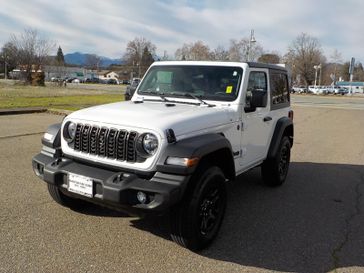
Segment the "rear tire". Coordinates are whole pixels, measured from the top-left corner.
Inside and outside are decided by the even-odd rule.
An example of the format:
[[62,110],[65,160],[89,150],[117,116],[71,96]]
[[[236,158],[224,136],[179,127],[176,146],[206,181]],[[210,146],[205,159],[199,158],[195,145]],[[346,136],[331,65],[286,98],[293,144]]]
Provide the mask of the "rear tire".
[[183,201],[170,211],[171,237],[173,241],[182,246],[194,251],[200,250],[208,246],[214,239],[217,235],[221,225],[224,216],[226,205],[226,186],[225,177],[221,170],[217,167],[211,167],[195,177],[191,183],[197,185],[187,193]]
[[65,207],[78,209],[84,207],[86,203],[85,201],[78,199],[72,198],[63,194],[57,186],[51,184],[47,184],[48,190],[49,193],[53,200],[59,204]]
[[275,157],[270,159],[265,160],[261,167],[261,171],[263,180],[266,185],[274,187],[282,185],[285,181],[287,176],[290,162],[290,154],[291,144],[288,137],[284,136],[281,140],[278,151]]

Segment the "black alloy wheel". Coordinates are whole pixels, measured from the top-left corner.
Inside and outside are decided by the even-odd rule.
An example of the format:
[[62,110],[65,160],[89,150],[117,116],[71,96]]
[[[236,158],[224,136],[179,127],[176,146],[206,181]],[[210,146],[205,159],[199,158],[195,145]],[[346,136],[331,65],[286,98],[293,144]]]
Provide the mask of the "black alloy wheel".
[[226,192],[226,184],[225,177],[220,168],[205,166],[199,169],[190,182],[190,188],[187,189],[184,199],[172,209],[170,214],[171,232],[171,237],[173,241],[182,246],[194,251],[200,250],[208,246],[214,239],[217,235],[223,220],[227,201]]
[[208,239],[211,235],[219,222],[223,214],[223,204],[221,188],[217,187],[210,190],[205,196],[202,201],[200,205],[199,220],[200,234]]
[[291,144],[289,139],[287,136],[283,136],[280,142],[278,151],[275,156],[275,157],[267,159],[264,161],[261,167],[261,171],[263,180],[266,185],[274,187],[282,185],[285,181],[288,173],[290,162]]

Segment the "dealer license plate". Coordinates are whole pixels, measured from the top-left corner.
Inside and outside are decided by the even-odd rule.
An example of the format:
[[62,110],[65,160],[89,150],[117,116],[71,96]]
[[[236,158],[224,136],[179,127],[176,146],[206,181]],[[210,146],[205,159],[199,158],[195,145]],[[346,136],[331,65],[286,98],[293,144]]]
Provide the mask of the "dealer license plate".
[[71,192],[79,194],[84,196],[91,197],[92,197],[93,193],[93,182],[91,178],[83,176],[70,173],[68,176],[68,190]]

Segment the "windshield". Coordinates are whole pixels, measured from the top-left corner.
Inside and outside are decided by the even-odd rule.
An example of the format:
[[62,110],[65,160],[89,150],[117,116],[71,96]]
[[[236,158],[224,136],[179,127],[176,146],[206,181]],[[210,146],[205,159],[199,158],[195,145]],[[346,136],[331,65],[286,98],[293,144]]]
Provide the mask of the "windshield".
[[243,71],[240,67],[206,66],[187,66],[179,65],[177,66],[155,66],[151,68],[138,89],[138,94],[143,95],[169,96],[172,97],[190,97],[191,94],[196,97],[207,100],[224,101],[232,101],[237,98]]

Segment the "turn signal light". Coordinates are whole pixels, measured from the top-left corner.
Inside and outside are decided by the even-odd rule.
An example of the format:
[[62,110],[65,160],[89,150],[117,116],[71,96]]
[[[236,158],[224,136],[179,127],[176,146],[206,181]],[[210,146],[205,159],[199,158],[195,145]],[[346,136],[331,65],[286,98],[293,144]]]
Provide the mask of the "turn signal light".
[[188,167],[192,167],[198,164],[199,160],[199,158],[198,157],[188,158],[170,157],[168,157],[166,161],[166,164],[169,165],[174,165]]

